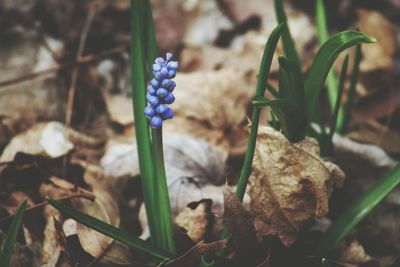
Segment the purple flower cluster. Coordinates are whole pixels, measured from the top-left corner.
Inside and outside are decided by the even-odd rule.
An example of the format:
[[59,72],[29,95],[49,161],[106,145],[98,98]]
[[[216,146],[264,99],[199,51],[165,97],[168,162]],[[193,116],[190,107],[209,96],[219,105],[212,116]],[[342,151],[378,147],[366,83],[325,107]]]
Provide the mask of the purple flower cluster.
[[144,113],[149,120],[152,127],[157,128],[161,127],[163,120],[169,119],[173,118],[174,114],[173,110],[166,105],[171,104],[176,100],[172,92],[177,84],[171,79],[175,77],[177,69],[179,65],[177,61],[169,61],[172,57],[172,53],[167,53],[165,60],[159,56],[153,65],[153,78],[147,88],[147,93],[146,97],[148,104],[144,111]]

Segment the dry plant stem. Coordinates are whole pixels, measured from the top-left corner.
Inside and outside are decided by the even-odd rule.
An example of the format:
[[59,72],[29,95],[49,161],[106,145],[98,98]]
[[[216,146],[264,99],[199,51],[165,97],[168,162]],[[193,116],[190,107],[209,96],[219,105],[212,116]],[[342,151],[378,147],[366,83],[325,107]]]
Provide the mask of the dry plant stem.
[[0,82],[0,88],[15,84],[21,82],[27,81],[59,71],[73,67],[75,67],[78,65],[82,65],[94,62],[101,59],[108,57],[112,55],[121,53],[125,51],[129,44],[126,45],[115,47],[111,49],[103,51],[97,54],[84,56],[77,60],[72,62],[58,65],[49,68],[41,71],[34,72],[21,76],[6,80]]
[[[93,201],[95,200],[95,196],[91,194],[83,193],[74,193],[55,199],[59,201],[67,200],[73,198],[84,198]],[[30,207],[26,208],[25,212],[28,212],[33,210],[44,206],[50,203],[46,202],[48,201],[44,201]],[[0,224],[13,218],[15,214],[11,214],[13,215],[9,215],[0,219]]]
[[[67,102],[66,120],[65,121],[67,126],[70,126],[71,124],[73,109],[77,81],[78,75],[78,67],[75,67],[72,72],[71,77],[71,84],[69,90]],[[84,49],[88,33],[89,33],[90,27],[95,16],[97,12],[97,10],[96,6],[91,6],[91,7],[86,18],[82,32],[80,38],[78,50],[76,57],[76,60],[79,60],[82,56]]]

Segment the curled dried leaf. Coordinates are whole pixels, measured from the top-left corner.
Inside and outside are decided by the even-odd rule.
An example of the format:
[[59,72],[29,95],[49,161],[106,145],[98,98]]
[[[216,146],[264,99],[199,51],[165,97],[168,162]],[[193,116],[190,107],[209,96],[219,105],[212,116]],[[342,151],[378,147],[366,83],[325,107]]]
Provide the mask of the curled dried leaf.
[[309,218],[322,216],[328,212],[328,200],[334,185],[341,186],[344,179],[344,173],[334,164],[320,159],[318,143],[313,139],[307,138],[297,143],[291,143],[279,132],[269,127],[261,126],[258,132],[257,143],[254,157],[253,170],[250,179],[250,188],[249,193],[251,200],[250,206],[255,215],[255,227],[259,236],[278,234],[284,244],[289,245],[295,241],[302,226]]

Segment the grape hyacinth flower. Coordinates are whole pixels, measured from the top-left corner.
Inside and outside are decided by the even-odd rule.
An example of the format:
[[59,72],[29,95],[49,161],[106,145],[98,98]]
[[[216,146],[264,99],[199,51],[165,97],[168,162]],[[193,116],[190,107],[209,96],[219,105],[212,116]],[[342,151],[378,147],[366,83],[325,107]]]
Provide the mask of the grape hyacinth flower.
[[166,105],[172,104],[175,100],[173,93],[176,83],[172,79],[175,77],[177,69],[179,65],[177,61],[170,61],[172,57],[172,53],[167,53],[165,59],[158,57],[153,65],[153,69],[152,74],[153,74],[153,78],[147,88],[147,93],[146,97],[148,104],[144,111],[145,116],[150,120],[150,123],[153,128],[161,128],[163,120],[165,120],[173,118],[174,114],[173,110]]

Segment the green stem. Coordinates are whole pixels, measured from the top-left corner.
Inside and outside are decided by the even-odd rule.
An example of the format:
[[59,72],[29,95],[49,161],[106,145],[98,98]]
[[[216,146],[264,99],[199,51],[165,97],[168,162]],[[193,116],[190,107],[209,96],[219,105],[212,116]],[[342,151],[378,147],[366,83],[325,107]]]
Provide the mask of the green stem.
[[162,248],[175,255],[175,246],[173,238],[173,227],[172,220],[167,181],[165,170],[164,161],[163,149],[162,128],[161,126],[159,129],[152,129],[153,158],[156,176],[155,185],[156,194],[158,202],[158,218],[160,226],[162,230],[163,235],[162,244]]
[[[248,144],[246,152],[242,169],[240,175],[236,191],[236,194],[240,201],[242,201],[245,193],[249,177],[251,170],[255,148],[260,114],[260,107],[253,107],[253,111],[251,123],[252,123],[249,138]],[[256,96],[264,97],[264,96],[270,69],[273,56],[274,52],[282,30],[283,24],[279,24],[272,32],[269,38],[265,47],[259,71],[256,89]]]
[[131,0],[131,59],[132,95],[137,145],[139,163],[144,201],[146,209],[151,239],[155,244],[159,244],[161,239],[161,235],[155,224],[158,220],[156,210],[157,212],[157,206],[154,200],[155,200],[156,193],[153,187],[155,182],[153,168],[150,141],[150,136],[148,122],[143,113],[146,104],[145,93],[146,95],[145,83],[145,75],[142,39],[142,34],[140,26],[141,6],[139,1],[135,0]]

